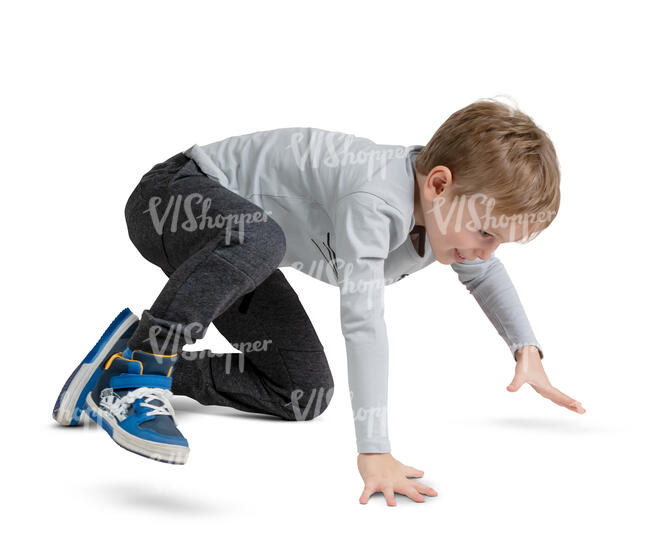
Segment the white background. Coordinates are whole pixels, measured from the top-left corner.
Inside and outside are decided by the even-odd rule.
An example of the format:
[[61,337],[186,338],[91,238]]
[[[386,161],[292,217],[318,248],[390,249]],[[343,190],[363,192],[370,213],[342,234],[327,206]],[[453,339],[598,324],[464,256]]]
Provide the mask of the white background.
[[[2,444],[3,534],[18,542],[85,543],[100,541],[319,543],[345,542],[528,543],[648,543],[648,485],[648,272],[648,143],[647,22],[636,3],[500,2],[185,2],[19,2],[3,4],[0,20],[2,59],[2,333]],[[180,467],[148,461],[119,448],[98,428],[59,429],[49,415],[61,385],[117,312],[127,305],[137,313],[150,306],[165,281],[164,274],[142,258],[128,238],[122,209],[138,179],[155,164],[195,143],[204,144],[233,135],[281,127],[308,126],[351,133],[385,144],[425,144],[447,116],[475,100],[499,94],[511,96],[554,140],[563,173],[560,214],[548,230],[528,245],[508,244],[496,250],[512,277],[544,352],[545,370],[555,386],[582,402],[587,412],[581,416],[550,403],[525,385],[517,394],[506,391],[515,367],[507,347],[449,267],[436,263],[386,290],[386,314],[391,350],[389,426],[395,458],[426,471],[422,480],[440,492],[420,505],[401,495],[393,508],[377,493],[365,507],[357,502],[361,492],[336,289],[290,269],[283,269],[306,308],[326,348],[337,388],[329,409],[315,421],[293,423],[175,398],[178,422],[192,449],[187,465]],[[229,344],[213,329],[198,346],[229,351]]]

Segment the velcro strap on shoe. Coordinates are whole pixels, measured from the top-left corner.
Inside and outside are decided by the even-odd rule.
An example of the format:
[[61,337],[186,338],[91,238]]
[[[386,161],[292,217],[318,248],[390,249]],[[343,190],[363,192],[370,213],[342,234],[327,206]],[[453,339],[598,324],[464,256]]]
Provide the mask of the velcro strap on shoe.
[[172,382],[172,378],[160,375],[123,373],[121,374],[110,378],[109,385],[114,389],[136,388],[145,387],[171,389]]

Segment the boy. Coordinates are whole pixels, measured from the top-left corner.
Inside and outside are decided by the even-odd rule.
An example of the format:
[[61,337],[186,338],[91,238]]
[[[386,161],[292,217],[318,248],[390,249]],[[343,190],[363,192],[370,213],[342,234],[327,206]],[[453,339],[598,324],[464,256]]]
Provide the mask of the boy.
[[[291,420],[310,420],[326,410],[334,385],[322,345],[297,296],[278,267],[291,266],[340,288],[340,322],[346,343],[349,387],[354,417],[359,469],[365,484],[360,501],[364,504],[375,491],[383,491],[388,505],[395,505],[394,491],[420,502],[437,492],[410,477],[422,477],[423,471],[402,464],[391,456],[387,425],[388,344],[383,316],[383,288],[435,262],[451,265],[508,345],[517,363],[510,392],[529,382],[541,395],[580,414],[583,406],[551,386],[540,363],[543,355],[503,264],[492,254],[500,243],[530,239],[550,224],[559,207],[559,168],[553,144],[528,116],[496,101],[482,100],[457,111],[442,125],[426,146],[385,146],[352,135],[309,128],[287,128],[236,136],[204,146],[196,145],[153,167],[142,179],[127,202],[125,213],[130,238],[143,256],[163,270],[170,278],[151,308],[138,319],[125,308],[65,384],[54,409],[54,418],[63,425],[77,425],[83,409],[121,446],[138,454],[169,463],[185,463],[189,445],[175,424],[170,393],[189,396],[204,404],[223,405]],[[242,352],[235,363],[232,355],[182,351],[183,346],[203,337],[210,322]]]

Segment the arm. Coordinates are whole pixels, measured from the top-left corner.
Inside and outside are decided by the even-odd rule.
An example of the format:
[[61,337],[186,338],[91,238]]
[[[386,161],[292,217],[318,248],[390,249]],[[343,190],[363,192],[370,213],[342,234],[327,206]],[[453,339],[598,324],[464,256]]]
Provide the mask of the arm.
[[478,259],[461,263],[452,263],[451,267],[456,271],[460,280],[474,297],[499,334],[508,345],[515,360],[517,359],[517,351],[524,346],[536,346],[542,359],[544,354],[534,334],[514,286],[502,262],[494,254],[487,260]]
[[337,268],[339,273],[341,329],[345,339],[348,364],[348,383],[355,425],[358,453],[390,453],[387,422],[388,360],[388,343],[384,315],[384,261],[388,254],[390,233],[390,216],[385,213],[386,203],[368,193],[354,193],[343,198],[337,203],[335,222]]
[[580,414],[584,414],[585,410],[579,402],[563,393],[551,384],[542,365],[543,352],[535,337],[515,289],[502,263],[494,254],[486,261],[479,259],[464,263],[452,263],[452,267],[458,274],[460,280],[473,295],[487,316],[508,345],[516,361],[515,376],[507,389],[511,392],[516,392],[526,382],[541,395],[559,405]]
[[348,380],[354,418],[358,452],[357,465],[364,482],[364,489],[359,500],[364,505],[374,492],[384,493],[387,505],[396,505],[394,493],[406,495],[416,502],[424,502],[424,495],[434,496],[438,493],[432,488],[412,479],[424,476],[424,471],[403,464],[391,456],[387,422],[388,361],[388,343],[384,316],[384,263],[389,251],[392,228],[401,221],[395,209],[376,196],[360,192],[346,196],[337,203],[335,218],[336,252],[339,274],[341,325],[346,344],[348,363]]

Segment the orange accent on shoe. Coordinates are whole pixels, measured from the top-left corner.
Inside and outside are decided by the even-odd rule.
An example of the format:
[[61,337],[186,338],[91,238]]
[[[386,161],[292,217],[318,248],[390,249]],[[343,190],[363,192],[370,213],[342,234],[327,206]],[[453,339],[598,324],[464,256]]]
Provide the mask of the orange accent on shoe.
[[140,367],[140,372],[139,374],[143,375],[143,363],[138,360],[131,359],[125,358],[122,357],[123,352],[119,352],[114,354],[113,354],[106,363],[104,367],[104,369],[109,369],[112,364],[113,360],[118,357],[125,360],[126,361],[134,361],[139,363]]
[[109,369],[114,359],[118,357],[121,357],[122,353],[123,352],[118,352],[114,354],[113,354],[106,363],[104,367],[104,369]]

